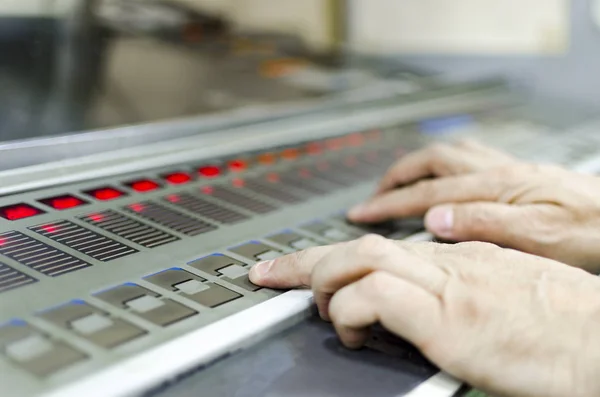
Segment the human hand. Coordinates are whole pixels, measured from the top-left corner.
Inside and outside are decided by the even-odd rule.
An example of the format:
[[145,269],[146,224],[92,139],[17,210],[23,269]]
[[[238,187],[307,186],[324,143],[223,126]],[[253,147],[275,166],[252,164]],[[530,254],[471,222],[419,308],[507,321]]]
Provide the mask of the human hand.
[[257,265],[250,272],[251,282],[267,287],[276,288],[312,287],[316,303],[323,318],[332,322],[343,343],[350,348],[360,348],[367,339],[369,326],[379,324],[413,344],[431,361],[446,372],[494,396],[529,397],[600,396],[600,343],[597,338],[600,331],[600,279],[585,272],[553,261],[484,243],[466,243],[454,245],[397,242],[370,235],[353,242],[311,249]]
[[[430,232],[440,238],[451,241],[485,241],[553,259],[592,271],[600,271],[600,178],[579,174],[553,166],[522,163],[493,150],[471,143],[454,146],[442,146],[417,152],[398,161],[383,178],[378,191],[370,200],[348,213],[350,220],[360,223],[374,223],[396,218],[425,216],[425,225]],[[433,175],[434,179],[419,180]]]

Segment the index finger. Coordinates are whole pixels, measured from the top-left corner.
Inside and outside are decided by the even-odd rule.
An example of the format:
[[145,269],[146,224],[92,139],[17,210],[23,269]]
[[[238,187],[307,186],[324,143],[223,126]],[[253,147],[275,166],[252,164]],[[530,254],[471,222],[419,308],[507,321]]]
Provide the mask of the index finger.
[[502,192],[509,182],[495,174],[486,172],[482,173],[462,175],[438,179],[422,181],[416,184],[379,195],[351,210],[348,215],[352,221],[369,223],[380,222],[387,220],[418,216],[422,216],[432,207],[443,204],[458,203],[474,201],[497,201]]
[[[311,248],[284,256],[278,259],[259,263],[252,267],[249,273],[250,281],[255,284],[269,288],[278,289],[288,289],[302,287],[310,287],[311,276],[314,266],[324,257],[342,244],[331,245]],[[271,271],[276,261],[277,263],[276,271]]]

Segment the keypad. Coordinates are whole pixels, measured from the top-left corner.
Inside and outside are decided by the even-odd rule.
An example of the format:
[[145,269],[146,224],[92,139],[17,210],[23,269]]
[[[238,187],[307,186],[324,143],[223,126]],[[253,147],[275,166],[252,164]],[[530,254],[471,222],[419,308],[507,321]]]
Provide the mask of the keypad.
[[313,239],[299,234],[291,231],[287,231],[268,236],[266,239],[278,244],[289,247],[294,250],[302,250],[313,247],[321,245]]

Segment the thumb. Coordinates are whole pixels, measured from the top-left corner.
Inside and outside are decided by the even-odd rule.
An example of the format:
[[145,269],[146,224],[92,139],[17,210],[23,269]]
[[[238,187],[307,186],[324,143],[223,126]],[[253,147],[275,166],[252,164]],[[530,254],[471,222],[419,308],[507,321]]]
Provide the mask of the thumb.
[[436,206],[429,210],[425,218],[426,228],[433,234],[438,237],[457,242],[468,241],[482,241],[517,249],[526,249],[525,245],[532,239],[527,227],[523,220],[531,208],[500,203],[490,202],[475,202],[470,203]]

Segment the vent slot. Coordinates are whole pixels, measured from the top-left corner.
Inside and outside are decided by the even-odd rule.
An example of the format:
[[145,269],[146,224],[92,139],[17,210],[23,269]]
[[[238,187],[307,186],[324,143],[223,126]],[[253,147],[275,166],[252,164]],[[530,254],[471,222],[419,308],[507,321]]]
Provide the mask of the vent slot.
[[102,262],[107,262],[130,255],[139,251],[133,248],[73,223],[65,220],[59,220],[59,221],[47,224],[30,227],[31,230],[43,236]]
[[15,269],[1,262],[0,263],[0,293],[37,282],[38,280]]
[[217,227],[211,224],[193,218],[155,203],[147,201],[126,206],[124,209],[141,217],[181,233],[190,236],[195,236],[215,230]]
[[241,193],[222,186],[205,186],[200,190],[204,193],[228,203],[259,214],[265,214],[273,211],[277,208],[275,206],[242,194]]
[[112,210],[108,210],[103,212],[88,214],[79,218],[93,225],[116,235],[122,238],[147,248],[155,248],[181,239],[168,233],[155,228]]
[[91,264],[65,253],[38,240],[18,232],[13,231],[6,233],[0,235],[0,254],[4,255],[14,260],[47,276],[55,277],[91,266]]
[[281,175],[281,181],[282,183],[291,187],[301,189],[311,193],[314,195],[323,195],[335,190],[337,186],[329,184],[321,180],[310,177],[304,178],[298,175],[297,171],[287,171]]
[[271,183],[267,182],[260,181],[253,178],[245,180],[245,186],[246,188],[259,194],[265,195],[269,197],[288,204],[296,204],[305,200],[289,192],[289,190],[282,190],[277,186]]
[[238,212],[218,205],[203,199],[195,197],[189,194],[176,194],[165,197],[165,201],[194,213],[205,217],[211,220],[226,224],[234,224],[249,219],[249,217]]

